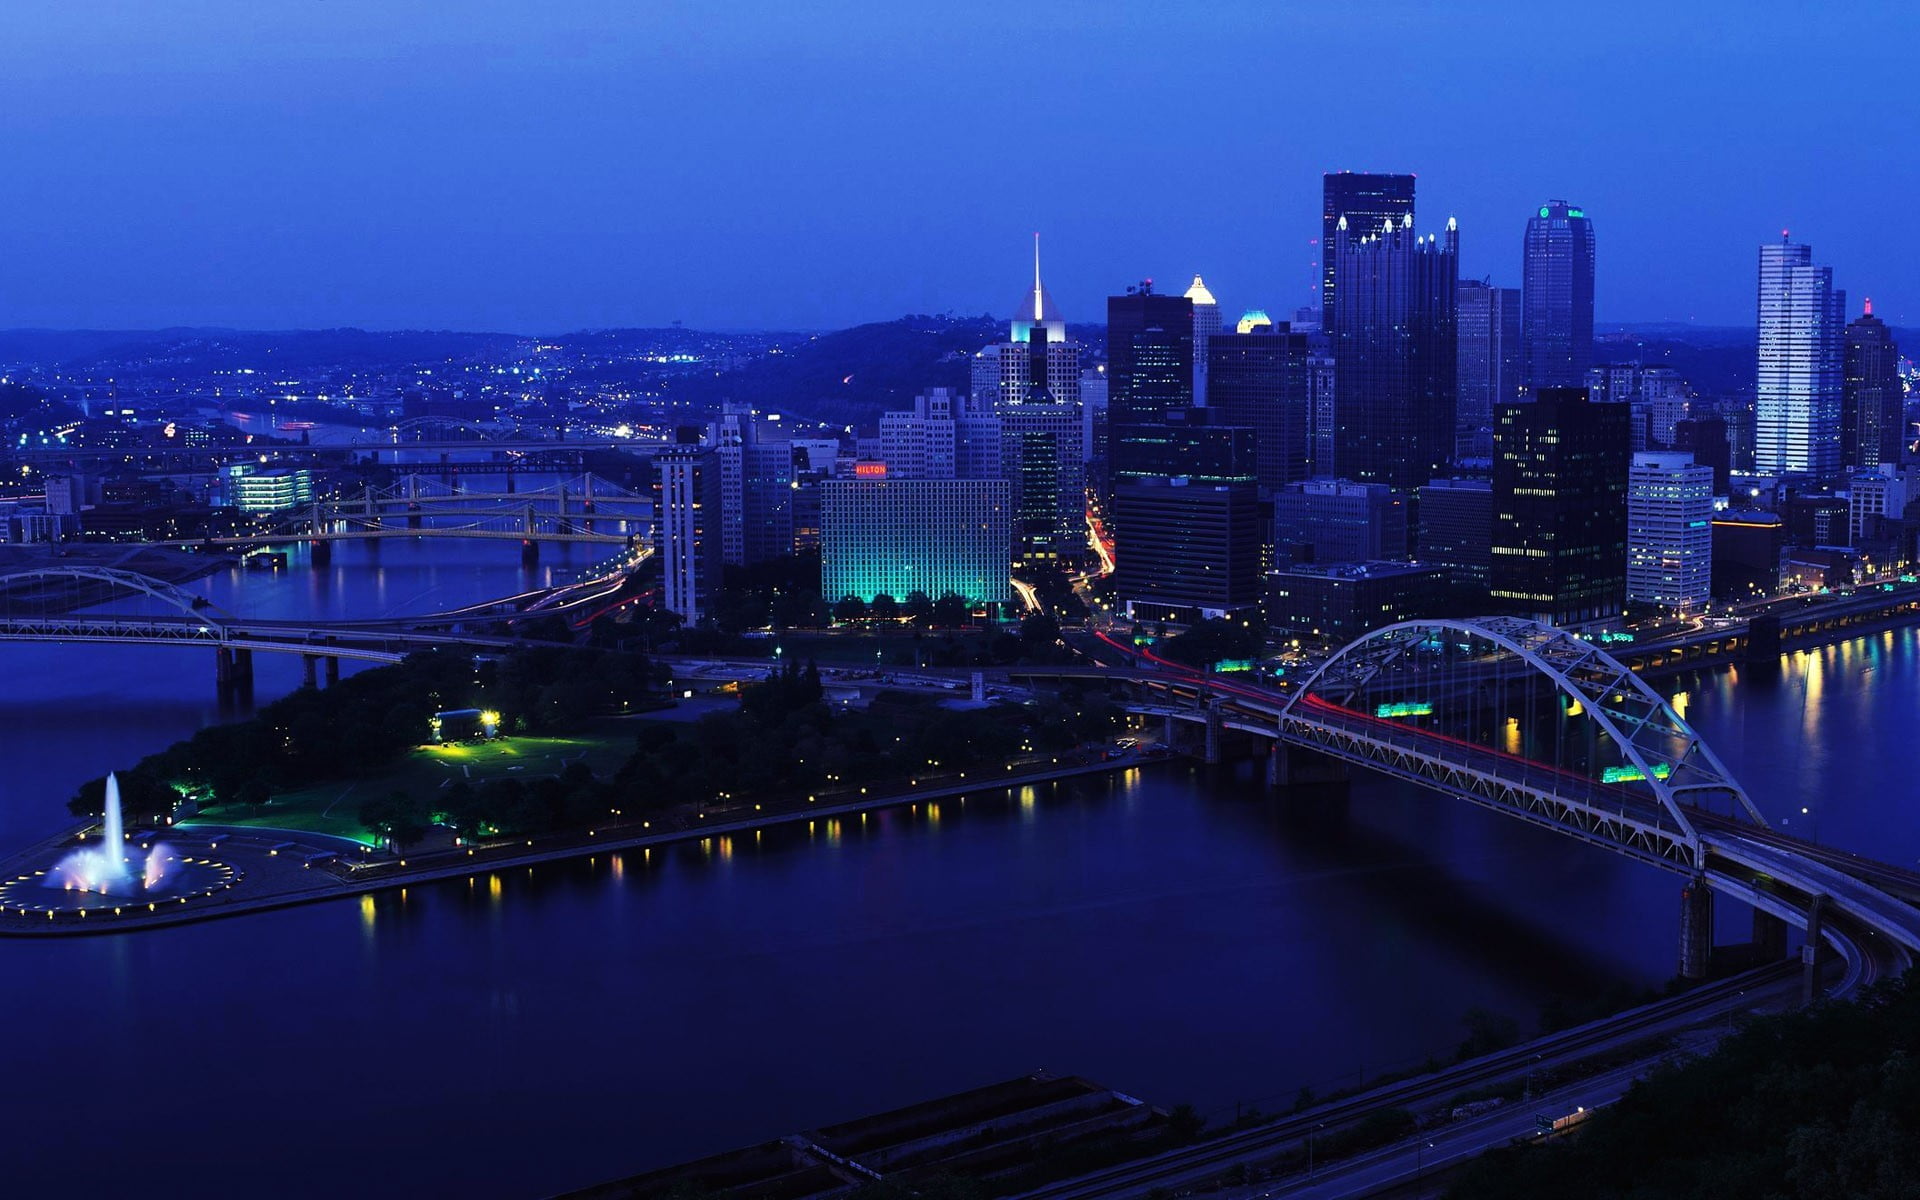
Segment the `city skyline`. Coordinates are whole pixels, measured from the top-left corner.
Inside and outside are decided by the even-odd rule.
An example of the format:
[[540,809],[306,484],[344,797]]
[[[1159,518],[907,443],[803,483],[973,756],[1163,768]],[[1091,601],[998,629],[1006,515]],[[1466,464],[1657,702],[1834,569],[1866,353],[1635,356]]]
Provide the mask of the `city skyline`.
[[[1316,295],[1321,174],[1344,169],[1417,173],[1427,226],[1456,216],[1465,231],[1460,274],[1518,287],[1525,220],[1549,196],[1576,196],[1605,232],[1596,306],[1599,322],[1747,323],[1752,247],[1790,227],[1896,327],[1920,318],[1899,283],[1920,270],[1919,250],[1883,244],[1857,216],[1861,196],[1907,194],[1920,170],[1892,150],[1902,133],[1897,105],[1816,106],[1766,80],[1894,67],[1901,11],[1868,6],[1780,30],[1729,6],[1658,19],[1661,38],[1645,38],[1649,11],[1539,13],[1511,28],[1491,8],[1445,15],[1392,7],[1363,29],[1330,14],[1246,8],[1151,31],[1136,6],[1019,15],[1028,37],[1004,38],[1011,8],[942,24],[851,2],[810,21],[755,6],[703,20],[680,8],[539,19],[523,4],[482,5],[454,25],[416,5],[331,5],[323,12],[265,14],[214,1],[164,18],[127,5],[110,19],[30,6],[0,56],[0,94],[19,117],[11,186],[0,207],[10,257],[0,327],[465,328],[533,333],[615,326],[826,329],[915,312],[999,312],[1032,230],[1048,232],[1049,277],[1067,319],[1097,321],[1101,298],[1146,275],[1170,289],[1202,272],[1229,317],[1254,306],[1284,315]],[[956,179],[955,147],[984,143],[1037,105],[1061,133],[1014,199],[983,206]],[[1610,62],[1605,104],[1584,104],[1570,129],[1555,76],[1530,66],[1529,46],[1579,29],[1577,57]],[[1323,117],[1304,99],[1342,85],[1358,60],[1395,82],[1380,104],[1334,104]],[[1127,90],[1153,86],[1177,96],[1193,78],[1220,118],[1192,120],[1190,104],[1127,105]],[[1296,91],[1273,94],[1265,64],[1284,57]]]

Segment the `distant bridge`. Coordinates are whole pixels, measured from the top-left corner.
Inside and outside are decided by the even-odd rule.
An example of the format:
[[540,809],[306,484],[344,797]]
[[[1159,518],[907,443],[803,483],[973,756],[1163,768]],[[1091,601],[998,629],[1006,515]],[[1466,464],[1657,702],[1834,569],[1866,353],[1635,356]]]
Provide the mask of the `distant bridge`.
[[[329,682],[337,678],[341,659],[390,665],[419,650],[455,646],[495,655],[523,643],[516,637],[473,631],[472,627],[536,616],[564,616],[575,608],[606,599],[618,590],[624,576],[613,576],[444,613],[376,620],[302,621],[244,618],[224,611],[176,585],[130,571],[83,565],[58,565],[0,574],[0,641],[40,641],[204,647],[215,651],[216,679],[222,689],[251,686],[253,653],[297,654],[303,657],[307,684],[316,684],[323,669]],[[136,613],[93,611],[103,604],[131,599],[142,603],[148,611]],[[35,599],[49,587],[60,590],[65,603]]]
[[589,474],[572,477],[536,489],[480,490],[452,485],[428,475],[413,472],[382,488],[369,485],[356,495],[314,502],[302,509],[283,511],[273,523],[256,531],[215,537],[154,543],[167,546],[240,548],[294,540],[317,544],[341,541],[426,537],[505,540],[528,546],[543,542],[633,546],[653,511],[652,498]]

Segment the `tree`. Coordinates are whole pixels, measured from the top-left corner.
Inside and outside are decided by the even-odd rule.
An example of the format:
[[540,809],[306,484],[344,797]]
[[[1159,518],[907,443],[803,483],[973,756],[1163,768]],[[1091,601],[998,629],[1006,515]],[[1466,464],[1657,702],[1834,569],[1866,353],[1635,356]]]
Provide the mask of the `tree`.
[[914,590],[908,594],[905,605],[907,614],[914,623],[923,627],[931,623],[934,613],[933,601],[924,591]]
[[1166,640],[1160,651],[1166,658],[1202,669],[1209,669],[1221,661],[1252,658],[1258,655],[1262,642],[1262,634],[1250,626],[1219,619],[1208,619],[1193,625],[1185,632]]
[[270,786],[261,778],[257,776],[243,784],[236,795],[236,801],[256,813],[267,805],[272,795]]
[[869,611],[876,620],[890,622],[897,619],[900,611],[898,602],[890,594],[881,593],[875,595],[869,605]]
[[849,594],[841,598],[834,606],[833,613],[836,620],[843,622],[850,622],[864,619],[867,615],[867,604],[857,596]]
[[951,591],[947,591],[932,605],[932,618],[935,625],[946,628],[958,628],[966,624],[971,614],[966,599]]
[[397,790],[380,797],[370,798],[361,804],[357,814],[361,824],[382,834],[391,840],[397,850],[419,841],[431,826],[431,816],[424,803],[407,793]]

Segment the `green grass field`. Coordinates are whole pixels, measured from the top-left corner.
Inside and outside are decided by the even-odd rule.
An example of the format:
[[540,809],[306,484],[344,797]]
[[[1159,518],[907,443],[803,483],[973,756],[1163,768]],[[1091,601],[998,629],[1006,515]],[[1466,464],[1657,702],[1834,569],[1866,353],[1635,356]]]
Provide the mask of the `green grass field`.
[[498,778],[515,777],[531,779],[555,775],[572,762],[583,762],[598,776],[611,775],[632,753],[631,724],[569,737],[516,736],[483,743],[464,743],[418,748],[392,770],[374,777],[330,783],[276,795],[258,812],[239,806],[210,806],[182,825],[202,824],[309,831],[376,844],[378,839],[357,820],[358,809],[365,800],[397,790],[431,799],[455,779],[465,779],[476,785]]

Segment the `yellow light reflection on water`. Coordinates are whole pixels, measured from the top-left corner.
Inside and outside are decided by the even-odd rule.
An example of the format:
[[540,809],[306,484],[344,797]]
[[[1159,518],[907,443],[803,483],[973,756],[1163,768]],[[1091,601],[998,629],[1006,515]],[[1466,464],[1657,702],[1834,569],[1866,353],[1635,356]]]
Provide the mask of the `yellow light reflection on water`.
[[1518,717],[1509,717],[1506,721],[1503,749],[1507,754],[1516,755],[1521,753],[1522,742]]
[[503,896],[503,879],[497,874],[490,874],[488,880],[488,893],[490,902],[497,907]]
[[624,855],[616,854],[610,857],[611,873],[614,880],[618,881],[624,879]]
[[377,917],[376,903],[374,897],[371,893],[365,893],[361,895],[360,913],[363,929],[370,931],[374,928]]

